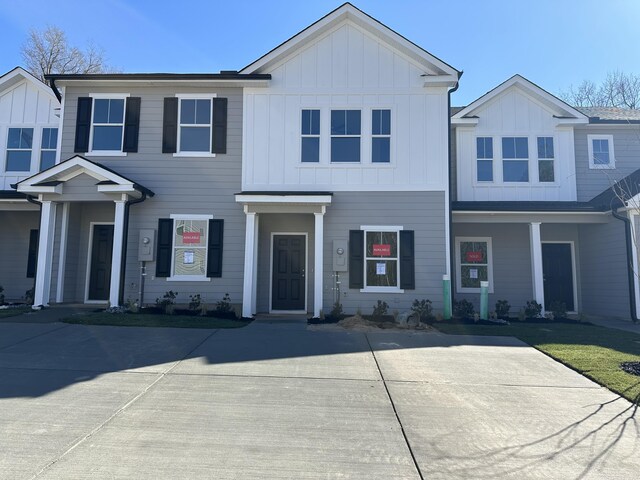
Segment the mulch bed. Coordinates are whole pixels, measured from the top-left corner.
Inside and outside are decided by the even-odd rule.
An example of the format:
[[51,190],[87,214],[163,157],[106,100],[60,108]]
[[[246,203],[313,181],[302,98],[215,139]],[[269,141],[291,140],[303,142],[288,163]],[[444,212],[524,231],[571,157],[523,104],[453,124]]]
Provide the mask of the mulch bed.
[[634,361],[632,362],[627,362],[621,363],[620,368],[627,373],[638,376],[640,376],[640,362],[638,361]]

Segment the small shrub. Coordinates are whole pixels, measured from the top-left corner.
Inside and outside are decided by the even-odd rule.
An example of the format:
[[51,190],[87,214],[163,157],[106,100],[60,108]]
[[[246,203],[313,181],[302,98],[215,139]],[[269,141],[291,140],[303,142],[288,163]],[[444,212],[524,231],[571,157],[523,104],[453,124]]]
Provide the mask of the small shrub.
[[5,303],[5,297],[3,293],[4,289],[0,284],[0,305]]
[[214,316],[221,318],[226,318],[235,319],[236,315],[232,308],[231,299],[229,293],[225,293],[222,300],[221,300],[216,303],[216,307],[214,311]]
[[424,323],[428,323],[429,321],[433,320],[432,303],[429,299],[423,300],[414,299],[411,310],[414,314],[418,316],[419,320]]
[[329,317],[334,318],[338,318],[342,317],[343,313],[343,308],[342,304],[338,301],[336,301],[333,305],[332,309],[329,314]]
[[25,292],[25,303],[28,305],[33,305],[34,301],[35,291],[35,287],[33,287]]
[[378,300],[376,305],[374,305],[372,315],[373,319],[377,319],[385,315],[387,315],[389,306],[388,306],[387,302]]
[[156,306],[164,310],[166,314],[171,315],[174,313],[175,304],[175,300],[179,292],[174,292],[171,290],[166,292],[162,298],[156,298]]
[[453,302],[453,315],[458,318],[473,318],[475,311],[473,304],[464,298],[463,300]]
[[566,318],[567,314],[566,304],[564,302],[558,301],[557,300],[552,302],[549,309],[553,314],[555,319],[564,318]]
[[202,302],[202,298],[200,294],[197,294],[193,295],[189,295],[190,301],[188,305],[188,309],[194,312],[198,312],[201,310]]
[[537,318],[541,316],[542,306],[534,300],[530,301],[527,301],[526,306],[524,310],[525,316],[527,318]]
[[511,306],[508,302],[507,300],[498,300],[495,305],[495,313],[498,319],[499,318],[507,318],[509,317],[509,313]]
[[124,305],[125,310],[129,312],[136,313],[140,310],[139,309],[138,299],[134,300],[129,299],[128,297]]

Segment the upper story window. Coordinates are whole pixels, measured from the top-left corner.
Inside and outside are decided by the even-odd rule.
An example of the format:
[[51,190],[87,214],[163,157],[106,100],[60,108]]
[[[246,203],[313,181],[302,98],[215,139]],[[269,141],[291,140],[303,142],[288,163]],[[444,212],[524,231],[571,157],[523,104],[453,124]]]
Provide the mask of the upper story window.
[[477,175],[477,182],[493,182],[493,137],[478,137],[476,140]]
[[613,135],[588,135],[588,144],[589,166],[592,169],[611,169],[615,168],[615,161],[613,145]]
[[502,137],[503,182],[529,182],[528,160],[529,156],[528,149],[528,137]]
[[55,163],[58,132],[58,128],[43,128],[42,133],[40,159],[40,169],[41,171],[52,167]]
[[91,152],[95,153],[102,152],[121,152],[122,148],[124,132],[124,122],[125,102],[125,98],[94,98],[91,137]]
[[390,163],[390,150],[391,128],[391,111],[387,109],[383,110],[374,110],[372,112],[372,163]]
[[301,125],[301,162],[307,162],[318,163],[320,158],[320,110],[313,110],[302,110]]
[[31,162],[34,128],[8,128],[6,159],[6,172],[28,172],[31,168]]
[[554,167],[554,146],[553,137],[537,137],[538,166],[539,182],[555,182]]
[[339,163],[342,162],[360,162],[361,154],[361,110],[331,110],[331,162]]
[[178,152],[199,153],[210,155],[212,135],[211,130],[212,116],[211,99],[180,98],[179,121],[178,146]]

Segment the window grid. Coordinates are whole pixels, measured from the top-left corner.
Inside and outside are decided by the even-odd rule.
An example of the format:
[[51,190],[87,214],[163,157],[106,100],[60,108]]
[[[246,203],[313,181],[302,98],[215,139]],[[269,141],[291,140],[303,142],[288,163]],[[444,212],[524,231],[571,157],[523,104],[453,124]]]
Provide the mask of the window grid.
[[555,182],[554,165],[554,150],[553,137],[537,137],[538,165],[538,179],[540,183]]
[[[364,288],[381,288],[398,289],[400,276],[400,263],[399,230],[381,230],[364,230],[365,237]],[[384,249],[388,248],[388,252]]]
[[344,163],[348,162],[355,163],[360,162],[361,152],[361,110],[331,110],[331,162],[338,163]]
[[477,176],[476,177],[478,182],[493,182],[493,137],[478,137],[476,140]]
[[391,111],[387,109],[374,109],[372,112],[372,163],[390,163],[390,151],[391,129]]
[[93,102],[92,134],[91,147],[92,151],[121,151],[124,134],[124,120],[125,100],[121,98],[114,98],[110,99],[100,98],[94,98]]
[[50,168],[55,164],[58,130],[57,128],[43,128],[42,134],[40,158],[40,171]]
[[529,182],[528,161],[529,156],[528,151],[528,137],[502,137],[503,182]]
[[191,98],[187,99],[180,99],[179,116],[179,132],[178,151],[192,153],[211,153],[211,148],[212,102],[211,99],[195,99]]
[[28,172],[31,168],[31,159],[33,144],[33,138],[34,128],[9,128],[7,138],[6,163],[6,171]]
[[320,129],[320,110],[316,109],[307,109],[302,110],[301,119],[301,161],[305,163],[319,163]]
[[[206,276],[207,254],[207,250],[208,220],[183,218],[185,219],[174,219],[172,266],[171,269],[172,274],[172,278],[191,278],[198,279]],[[188,242],[186,233],[192,235]],[[193,234],[197,234],[197,242]]]

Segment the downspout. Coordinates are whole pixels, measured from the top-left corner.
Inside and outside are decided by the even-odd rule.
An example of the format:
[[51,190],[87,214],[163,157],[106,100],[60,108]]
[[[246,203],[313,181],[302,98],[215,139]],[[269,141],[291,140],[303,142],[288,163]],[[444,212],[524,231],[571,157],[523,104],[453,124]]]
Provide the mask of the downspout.
[[448,90],[447,105],[447,117],[448,161],[448,180],[449,184],[448,207],[449,237],[449,261],[450,279],[451,285],[450,290],[451,302],[453,307],[455,289],[453,288],[454,282],[455,260],[454,262],[455,246],[453,233],[452,208],[452,191],[453,193],[452,183],[454,180],[452,177],[452,150],[451,143],[452,139],[451,134],[451,94],[455,92],[459,87],[459,81],[463,73],[461,70],[458,76],[458,80],[454,88]]
[[147,193],[142,190],[140,198],[129,200],[125,202],[124,211],[123,241],[123,249],[121,261],[120,281],[119,296],[119,305],[123,305],[125,275],[126,261],[128,246],[127,247],[129,224],[129,212],[130,206],[136,204],[144,202],[147,197]]
[[627,270],[630,305],[631,318],[634,323],[638,323],[638,318],[636,312],[635,283],[635,274],[633,266],[633,255],[632,251],[633,247],[633,241],[631,231],[632,226],[629,218],[621,215],[612,206],[611,213],[615,218],[622,221],[625,225],[626,254],[627,256]]

